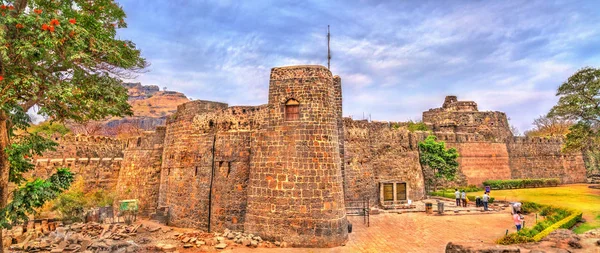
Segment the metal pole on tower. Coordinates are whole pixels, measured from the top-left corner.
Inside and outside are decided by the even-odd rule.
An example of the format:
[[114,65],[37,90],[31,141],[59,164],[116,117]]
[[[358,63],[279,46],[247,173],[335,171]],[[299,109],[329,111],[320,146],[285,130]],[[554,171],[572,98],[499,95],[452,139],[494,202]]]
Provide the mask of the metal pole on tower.
[[328,24],[327,39],[327,52],[328,56],[327,56],[328,58],[327,59],[328,69],[330,69],[331,51],[330,53],[330,27]]

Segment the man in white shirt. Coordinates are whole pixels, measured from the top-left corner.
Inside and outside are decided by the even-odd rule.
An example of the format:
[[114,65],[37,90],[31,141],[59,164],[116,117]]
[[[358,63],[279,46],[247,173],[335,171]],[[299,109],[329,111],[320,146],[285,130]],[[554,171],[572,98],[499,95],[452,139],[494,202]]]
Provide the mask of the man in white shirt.
[[488,202],[490,198],[487,192],[485,192],[485,194],[483,196],[482,201],[483,199],[484,210],[487,211],[488,211]]
[[460,191],[457,189],[455,189],[455,196],[456,202],[456,206],[459,207],[461,202],[460,197]]

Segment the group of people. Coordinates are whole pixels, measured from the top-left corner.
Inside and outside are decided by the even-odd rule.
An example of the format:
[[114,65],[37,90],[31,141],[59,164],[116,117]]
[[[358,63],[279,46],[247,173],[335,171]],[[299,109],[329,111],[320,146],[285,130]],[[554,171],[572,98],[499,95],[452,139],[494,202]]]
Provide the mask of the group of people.
[[[455,193],[456,205],[458,207],[462,206],[463,207],[467,207],[467,205],[468,199],[467,199],[465,190],[460,191],[457,189],[455,189]],[[488,203],[490,199],[489,192],[490,191],[486,190],[482,198],[482,200],[483,206],[485,211],[488,211]]]
[[455,192],[456,204],[458,207],[463,206],[461,207],[466,207],[467,205],[467,201],[468,201],[466,197],[466,193],[463,189],[461,193],[458,189],[455,189]]
[[[512,209],[511,214],[517,230],[517,232],[521,230],[524,218],[521,214],[521,202],[516,202],[511,205]],[[467,199],[465,190],[460,191],[457,189],[455,189],[455,193],[456,205],[458,207],[462,206],[463,207],[467,207],[468,198]],[[488,205],[490,198],[489,194],[491,193],[487,187],[485,192],[481,199],[483,206],[485,211],[488,211]]]

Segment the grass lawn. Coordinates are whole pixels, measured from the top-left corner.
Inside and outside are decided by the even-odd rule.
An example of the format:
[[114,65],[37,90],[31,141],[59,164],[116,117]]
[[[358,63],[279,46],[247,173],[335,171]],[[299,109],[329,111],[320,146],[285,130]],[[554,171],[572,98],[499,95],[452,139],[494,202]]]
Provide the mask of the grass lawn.
[[[490,196],[495,197],[497,201],[529,201],[544,204],[573,209],[577,209],[583,212],[583,217],[587,222],[573,230],[577,233],[581,233],[596,228],[600,228],[600,190],[588,188],[588,184],[572,184],[570,185],[563,185],[558,187],[540,188],[532,188],[508,190],[492,190]],[[473,192],[467,194],[471,196],[483,196],[483,192]]]

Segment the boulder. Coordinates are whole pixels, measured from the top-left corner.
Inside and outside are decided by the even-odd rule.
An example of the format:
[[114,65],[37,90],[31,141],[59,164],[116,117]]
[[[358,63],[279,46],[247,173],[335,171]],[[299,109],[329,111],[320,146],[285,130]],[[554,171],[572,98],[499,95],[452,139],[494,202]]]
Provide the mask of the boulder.
[[507,246],[492,244],[468,244],[466,245],[456,244],[449,242],[446,247],[445,253],[504,253],[519,253],[521,252],[519,248],[512,246]]
[[228,246],[227,245],[226,243],[220,243],[214,246],[216,247],[214,248],[219,249],[224,249]]

